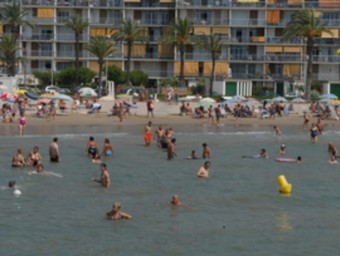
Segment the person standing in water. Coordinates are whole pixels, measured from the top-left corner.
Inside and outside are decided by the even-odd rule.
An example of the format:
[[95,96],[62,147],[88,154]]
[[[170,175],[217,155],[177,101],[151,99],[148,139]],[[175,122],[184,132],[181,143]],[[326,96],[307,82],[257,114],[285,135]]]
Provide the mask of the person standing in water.
[[49,151],[50,161],[53,162],[59,162],[59,151],[58,138],[56,137],[55,136],[52,142],[49,146]]
[[167,148],[168,160],[170,160],[174,158],[176,155],[177,157],[176,151],[176,147],[175,142],[176,144],[176,139],[174,138],[172,139],[171,140],[169,144],[168,142]]
[[101,184],[101,186],[108,188],[111,186],[110,175],[107,169],[107,165],[105,163],[101,163],[100,166],[101,175],[99,180],[97,179],[92,179],[95,181]]
[[150,120],[146,125],[144,130],[144,134],[145,146],[149,146],[151,145],[152,135],[152,123]]
[[211,149],[209,147],[207,143],[203,143],[202,145],[203,149],[202,156],[203,159],[209,159],[211,155]]
[[26,118],[24,114],[25,113],[21,113],[20,115],[19,122],[19,133],[22,137],[24,134],[24,132],[27,122]]
[[121,210],[121,203],[119,202],[115,202],[112,206],[112,210],[106,213],[106,218],[109,220],[113,220],[126,219],[128,220],[132,219],[132,216],[122,211]]

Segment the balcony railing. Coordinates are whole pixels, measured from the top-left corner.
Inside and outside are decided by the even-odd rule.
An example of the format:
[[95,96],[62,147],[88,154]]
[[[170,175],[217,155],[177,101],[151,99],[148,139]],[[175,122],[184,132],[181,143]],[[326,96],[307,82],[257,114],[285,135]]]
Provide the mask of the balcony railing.
[[91,24],[95,25],[99,25],[103,24],[105,25],[109,24],[114,25],[121,25],[123,21],[123,19],[119,18],[108,17],[102,18],[104,17],[92,17],[91,21],[90,19]]
[[51,41],[53,38],[53,34],[22,34],[20,37],[21,40],[29,41],[33,40],[31,41]]

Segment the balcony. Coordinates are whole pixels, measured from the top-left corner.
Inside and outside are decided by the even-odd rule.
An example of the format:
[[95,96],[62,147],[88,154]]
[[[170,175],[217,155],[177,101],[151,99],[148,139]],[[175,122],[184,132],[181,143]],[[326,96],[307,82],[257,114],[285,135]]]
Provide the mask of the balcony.
[[[59,41],[66,41],[75,42],[75,34],[73,33],[69,33],[67,34],[57,34],[57,36],[56,40]],[[80,41],[82,42],[86,41],[85,42],[89,41],[89,36],[85,34],[82,34],[80,37]]]
[[314,64],[315,62],[328,63],[340,63],[340,56],[336,55],[313,55],[313,59],[312,57]]
[[123,20],[121,18],[107,17],[93,17],[91,20],[91,25],[106,25],[104,26],[113,25],[120,26],[122,24]]
[[52,39],[53,41],[54,35],[52,34],[22,34],[20,38],[23,41],[49,41],[49,43]]
[[[26,5],[31,6],[54,6],[54,0],[22,0],[22,3],[25,7]],[[12,2],[11,0],[10,2]]]
[[54,18],[52,17],[48,18],[44,18],[35,16],[29,16],[28,18],[27,16],[27,20],[34,23],[34,24],[41,25],[53,25],[54,23]]

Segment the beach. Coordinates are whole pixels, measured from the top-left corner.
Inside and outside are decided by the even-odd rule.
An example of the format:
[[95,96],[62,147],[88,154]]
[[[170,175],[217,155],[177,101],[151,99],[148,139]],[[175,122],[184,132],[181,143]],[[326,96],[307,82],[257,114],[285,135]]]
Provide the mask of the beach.
[[[100,131],[105,131],[105,126],[111,131],[123,130],[130,131],[134,131],[138,126],[140,131],[144,125],[150,120],[155,125],[172,126],[182,126],[191,127],[195,130],[199,126],[207,125],[207,119],[194,118],[191,116],[180,116],[180,104],[172,104],[170,105],[166,102],[155,102],[154,117],[147,118],[146,102],[137,102],[137,108],[131,108],[131,115],[125,117],[121,123],[117,116],[110,116],[112,106],[113,102],[103,102],[101,111],[97,114],[88,114],[86,109],[82,108],[77,111],[68,110],[63,114],[59,113],[54,120],[47,118],[41,118],[36,116],[36,112],[34,108],[29,109],[26,113],[27,121],[26,134],[53,134],[57,130],[66,132],[77,127],[88,127],[89,131],[96,131],[95,127]],[[236,129],[243,129],[247,126],[247,129],[271,129],[274,125],[278,126],[282,129],[290,128],[299,129],[303,123],[303,111],[308,111],[308,104],[295,104],[292,111],[286,116],[281,117],[261,119],[259,115],[249,118],[236,118],[229,114],[226,118],[221,118],[219,128],[212,125],[212,128],[221,129],[229,128]],[[18,134],[17,122],[1,124],[3,128],[0,134],[3,135],[14,136]],[[340,128],[340,122],[334,119],[329,119],[325,120],[325,127],[329,127]],[[317,117],[312,116],[310,124],[317,121]],[[197,107],[199,103],[191,103],[192,108]]]

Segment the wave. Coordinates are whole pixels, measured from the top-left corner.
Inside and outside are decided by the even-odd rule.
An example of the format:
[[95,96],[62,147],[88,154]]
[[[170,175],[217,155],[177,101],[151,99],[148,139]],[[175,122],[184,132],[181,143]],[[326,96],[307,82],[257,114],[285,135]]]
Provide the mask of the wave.
[[[67,138],[86,137],[94,136],[103,137],[123,137],[128,135],[128,133],[73,133],[75,134],[69,133],[71,134],[51,134],[47,135],[43,134],[18,136],[14,136],[14,137],[22,139],[29,138],[52,138],[56,137],[61,138]],[[13,136],[0,136],[3,138],[13,138]]]

